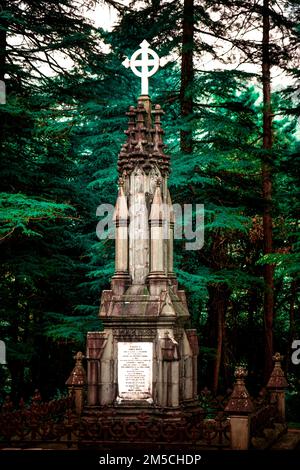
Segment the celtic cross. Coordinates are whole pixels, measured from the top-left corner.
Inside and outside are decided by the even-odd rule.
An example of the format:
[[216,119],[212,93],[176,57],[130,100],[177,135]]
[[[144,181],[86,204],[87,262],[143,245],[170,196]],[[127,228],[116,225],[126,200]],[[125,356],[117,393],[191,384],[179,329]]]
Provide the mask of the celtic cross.
[[[160,64],[160,59],[156,52],[149,48],[149,43],[144,39],[140,45],[142,48],[134,52],[130,60],[127,57],[122,63],[126,68],[130,67],[134,74],[141,78],[141,95],[148,95],[148,78],[156,73]],[[137,59],[140,55],[141,59]],[[139,67],[142,70],[138,70]]]

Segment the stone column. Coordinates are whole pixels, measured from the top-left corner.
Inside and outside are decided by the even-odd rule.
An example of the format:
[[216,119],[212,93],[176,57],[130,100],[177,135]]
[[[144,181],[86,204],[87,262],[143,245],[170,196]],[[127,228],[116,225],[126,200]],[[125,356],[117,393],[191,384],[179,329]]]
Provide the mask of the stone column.
[[198,383],[197,379],[198,375],[198,360],[199,348],[198,337],[195,329],[187,329],[186,333],[192,353],[192,391],[193,399],[196,399],[198,394],[198,390],[197,389]]
[[151,227],[150,231],[151,245],[150,274],[164,274],[164,267],[163,263],[164,259],[163,254],[163,227],[162,225],[164,213],[163,212],[163,208],[160,185],[162,180],[158,179],[157,184],[151,208],[150,216],[149,218]]
[[162,393],[161,393],[163,404],[162,402],[162,406],[175,407],[179,407],[179,388],[180,384],[179,375],[179,364],[180,356],[177,342],[170,336],[168,331],[166,331],[164,337],[160,339],[162,362],[162,371],[163,378],[161,386],[162,386]]
[[138,103],[141,103],[143,106],[146,112],[145,115],[145,125],[147,128],[151,128],[152,126],[152,115],[151,117],[152,111],[152,103],[150,97],[147,95],[141,95],[138,99]]
[[236,381],[228,403],[225,409],[226,412],[229,412],[230,417],[231,439],[231,450],[246,450],[249,448],[250,438],[250,415],[254,410],[254,406],[245,385],[245,378],[247,375],[247,370],[243,367],[240,366],[236,368],[235,373]]
[[149,272],[149,230],[148,211],[145,190],[147,183],[148,177],[138,165],[131,174],[130,177],[130,187],[129,210],[130,221],[129,226],[129,270],[133,285],[143,285]]
[[75,366],[66,382],[70,394],[74,391],[75,395],[74,400],[75,398],[75,409],[77,414],[79,415],[82,413],[84,402],[84,395],[86,383],[86,375],[85,371],[83,367],[82,361],[84,358],[83,352],[77,352],[76,356],[73,357],[76,361]]
[[188,336],[186,333],[183,333],[182,346],[182,392],[183,400],[188,401],[193,400],[193,391],[194,387],[193,378],[193,356]]
[[168,249],[167,253],[168,253],[167,271],[169,276],[173,277],[175,276],[174,272],[173,261],[173,257],[174,225],[174,210],[173,210],[171,198],[169,190],[168,189],[167,196],[167,205],[169,213],[168,216],[168,231],[169,229],[168,238]]
[[275,363],[274,367],[267,385],[267,389],[269,390],[271,397],[271,403],[276,403],[278,410],[278,416],[281,422],[284,423],[286,422],[285,409],[285,390],[288,386],[288,383],[286,379],[283,371],[281,367],[281,362],[283,358],[278,352],[274,354],[273,359]]
[[155,295],[159,295],[162,290],[166,290],[167,284],[167,278],[165,273],[164,258],[164,221],[164,213],[161,192],[160,185],[162,180],[158,179],[149,217],[150,227],[150,236],[151,240],[150,251],[150,272],[148,277],[150,288],[150,294]]
[[123,294],[130,280],[129,274],[128,257],[128,252],[129,248],[128,243],[128,233],[129,215],[126,198],[123,187],[125,183],[121,177],[119,180],[119,191],[114,214],[114,222],[116,227],[115,232],[115,273],[112,279],[112,289],[115,294]]
[[88,390],[87,397],[88,405],[93,406],[97,405],[99,402],[98,397],[99,387],[101,379],[101,366],[100,359],[101,359],[106,342],[106,336],[104,332],[88,332],[87,337],[87,368],[88,386]]
[[116,384],[117,378],[116,369],[117,357],[114,345],[113,335],[111,330],[106,330],[107,342],[103,351],[103,354],[101,358],[100,387],[99,385],[99,401],[101,406],[109,405],[113,403],[116,397]]
[[124,273],[128,274],[128,220],[129,216],[128,211],[126,198],[123,187],[124,183],[121,177],[119,183],[119,192],[117,200],[116,207],[114,215],[114,221],[116,225],[116,240],[115,263],[115,269],[116,273]]

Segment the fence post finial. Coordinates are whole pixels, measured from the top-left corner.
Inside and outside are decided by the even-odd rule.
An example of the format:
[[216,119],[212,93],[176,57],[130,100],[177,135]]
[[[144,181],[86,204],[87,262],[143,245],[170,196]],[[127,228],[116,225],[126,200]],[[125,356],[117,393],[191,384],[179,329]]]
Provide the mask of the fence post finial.
[[285,411],[285,389],[289,386],[281,366],[281,361],[283,360],[283,356],[278,352],[273,355],[274,367],[268,382],[267,385],[267,389],[269,390],[271,397],[271,402],[277,403],[279,417],[282,422],[286,422]]
[[70,394],[73,390],[75,394],[75,404],[76,414],[80,415],[82,411],[84,402],[84,393],[87,380],[86,379],[86,373],[82,362],[85,357],[81,351],[78,351],[74,357],[75,361],[76,361],[75,366],[66,382]]
[[234,385],[233,390],[226,407],[225,411],[229,412],[230,417],[231,437],[231,448],[235,450],[246,450],[249,448],[250,436],[250,414],[254,411],[254,406],[249,393],[246,388],[245,383],[245,378],[248,374],[247,370],[242,366],[238,366],[235,370],[236,381]]

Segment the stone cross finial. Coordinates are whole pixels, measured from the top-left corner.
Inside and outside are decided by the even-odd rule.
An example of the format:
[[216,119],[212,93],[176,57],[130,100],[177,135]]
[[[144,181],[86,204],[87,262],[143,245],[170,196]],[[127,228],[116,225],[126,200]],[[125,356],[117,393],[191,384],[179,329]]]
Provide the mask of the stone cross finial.
[[[156,73],[159,67],[160,63],[159,57],[156,52],[149,48],[149,43],[144,39],[140,45],[142,47],[135,52],[134,52],[131,59],[126,58],[122,63],[126,68],[130,67],[134,74],[141,78],[141,95],[148,95],[148,78]],[[141,59],[137,59],[140,55]],[[137,69],[140,68],[140,70]]]

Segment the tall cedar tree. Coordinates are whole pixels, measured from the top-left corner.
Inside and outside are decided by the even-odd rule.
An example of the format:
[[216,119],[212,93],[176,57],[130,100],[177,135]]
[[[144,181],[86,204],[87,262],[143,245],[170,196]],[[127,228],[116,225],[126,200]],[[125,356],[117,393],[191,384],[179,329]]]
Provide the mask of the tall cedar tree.
[[[89,318],[71,317],[77,302],[88,296],[77,288],[85,273],[85,267],[82,261],[83,247],[78,241],[80,219],[84,214],[85,205],[89,206],[87,188],[78,186],[78,166],[71,153],[72,105],[75,92],[68,97],[60,83],[51,77],[51,73],[59,74],[61,79],[70,75],[64,63],[67,57],[78,66],[96,59],[101,61],[100,34],[83,16],[81,8],[89,5],[89,1],[49,0],[43,2],[11,0],[0,1],[0,77],[6,81],[6,104],[0,105],[1,175],[0,213],[1,223],[1,308],[0,337],[7,342],[11,387],[14,397],[32,392],[32,387],[41,387],[43,392],[53,394],[64,382],[69,364],[62,359],[74,344],[83,339]],[[54,337],[52,330],[60,315],[67,320],[59,326],[64,333],[64,339]],[[77,76],[73,84],[74,90],[81,76]]]
[[[262,189],[264,202],[263,215],[264,253],[267,255],[273,252],[273,245],[272,240],[273,236],[272,203],[272,166],[270,161],[272,157],[270,151],[273,145],[272,130],[271,82],[270,32],[269,0],[264,0],[263,7],[263,27],[262,50],[262,73],[263,95],[263,148],[265,152],[262,157]],[[274,268],[272,264],[268,263],[264,265],[264,278],[265,282],[264,301],[265,346],[265,357],[264,374],[266,384],[273,367],[273,329],[274,307]]]

